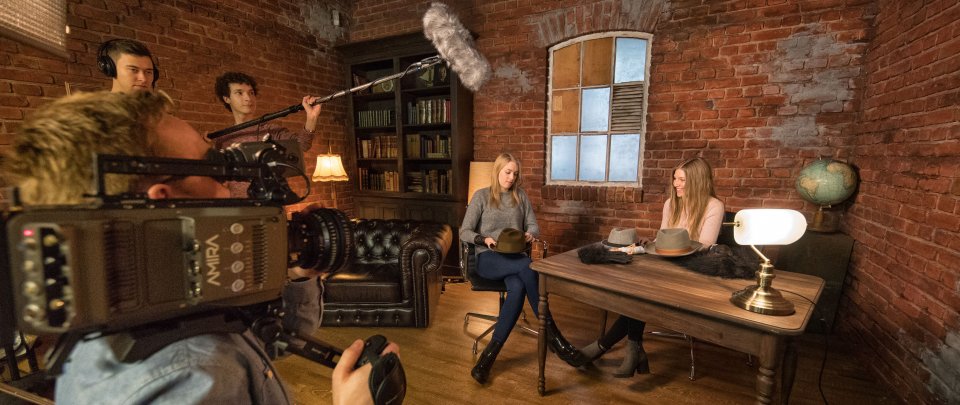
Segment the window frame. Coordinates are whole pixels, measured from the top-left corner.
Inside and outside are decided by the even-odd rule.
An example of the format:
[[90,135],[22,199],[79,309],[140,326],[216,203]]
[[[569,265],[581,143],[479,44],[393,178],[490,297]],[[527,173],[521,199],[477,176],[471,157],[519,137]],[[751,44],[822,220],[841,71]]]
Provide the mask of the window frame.
[[[639,31],[608,31],[582,35],[556,44],[548,48],[548,60],[545,140],[546,138],[545,177],[545,185],[574,186],[630,187],[642,187],[642,170],[644,161],[645,143],[649,101],[650,72],[653,38],[653,34]],[[605,135],[607,144],[605,178],[610,179],[610,149],[613,135],[634,135],[639,135],[637,178],[636,182],[624,181],[553,180],[552,175],[552,141],[554,136],[576,136],[576,162],[574,173],[578,179],[580,175],[580,152],[582,136]],[[553,133],[553,98],[554,92],[554,52],[572,45],[602,38],[612,38],[614,48],[611,54],[611,79],[609,85],[597,86],[598,85],[582,86],[584,46],[580,46],[578,87],[564,88],[560,90],[576,90],[580,92],[579,101],[577,133]],[[647,40],[645,60],[642,115],[640,132],[613,131],[612,115],[614,88],[620,84],[615,83],[616,41],[618,37]],[[583,89],[610,88],[608,103],[610,107],[606,131],[582,131],[579,116],[582,112]]]

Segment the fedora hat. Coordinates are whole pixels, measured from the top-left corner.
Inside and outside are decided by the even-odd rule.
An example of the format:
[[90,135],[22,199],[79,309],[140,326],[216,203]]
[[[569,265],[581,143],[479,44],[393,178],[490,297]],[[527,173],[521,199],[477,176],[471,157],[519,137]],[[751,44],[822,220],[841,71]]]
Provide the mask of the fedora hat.
[[639,239],[635,228],[613,228],[610,232],[608,238],[602,241],[601,244],[607,247],[624,247],[638,243]]
[[702,243],[690,239],[688,231],[682,228],[668,228],[666,229],[660,229],[657,233],[656,239],[645,246],[646,253],[666,257],[676,257],[685,256],[694,253],[702,247]]
[[500,253],[509,254],[521,253],[525,250],[526,246],[525,234],[521,231],[513,228],[504,228],[497,238],[496,244],[493,248],[493,250]]

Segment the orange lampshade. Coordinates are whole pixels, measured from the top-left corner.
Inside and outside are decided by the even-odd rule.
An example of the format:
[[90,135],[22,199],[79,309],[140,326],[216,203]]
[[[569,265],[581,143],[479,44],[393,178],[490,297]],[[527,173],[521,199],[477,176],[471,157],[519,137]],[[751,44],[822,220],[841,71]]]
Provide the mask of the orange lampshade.
[[317,156],[317,162],[315,170],[311,179],[316,182],[341,181],[347,181],[348,177],[343,166],[340,155],[335,154],[321,154]]
[[475,192],[480,189],[490,186],[490,180],[492,175],[494,162],[482,162],[474,161],[470,163],[468,187],[468,195],[467,204],[471,201]]

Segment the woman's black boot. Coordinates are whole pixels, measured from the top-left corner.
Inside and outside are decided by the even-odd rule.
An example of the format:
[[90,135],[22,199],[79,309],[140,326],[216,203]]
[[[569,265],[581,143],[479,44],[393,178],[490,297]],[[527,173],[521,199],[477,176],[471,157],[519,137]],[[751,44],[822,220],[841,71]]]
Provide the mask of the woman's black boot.
[[552,318],[546,318],[546,324],[547,338],[550,349],[557,354],[559,358],[574,367],[579,367],[587,363],[590,360],[585,356],[573,345],[565,339],[557,327]]
[[605,353],[610,349],[602,346],[598,340],[594,342],[580,350],[582,355],[586,358],[587,362],[592,362],[600,358]]
[[486,347],[481,354],[475,366],[471,372],[472,377],[480,384],[485,384],[488,379],[490,371],[495,360],[502,347],[502,342],[492,340]]

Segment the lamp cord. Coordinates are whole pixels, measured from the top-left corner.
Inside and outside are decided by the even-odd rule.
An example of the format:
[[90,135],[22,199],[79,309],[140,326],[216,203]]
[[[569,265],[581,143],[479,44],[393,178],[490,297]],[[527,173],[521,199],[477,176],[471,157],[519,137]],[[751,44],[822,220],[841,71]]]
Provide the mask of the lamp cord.
[[825,368],[829,346],[829,327],[823,314],[815,302],[800,294],[789,290],[778,289],[778,291],[790,293],[795,295],[809,302],[813,308],[815,315],[819,315],[818,319],[819,319],[823,326],[824,331],[823,348],[823,354],[817,381],[819,394],[825,405],[829,405],[822,387],[822,380]]

